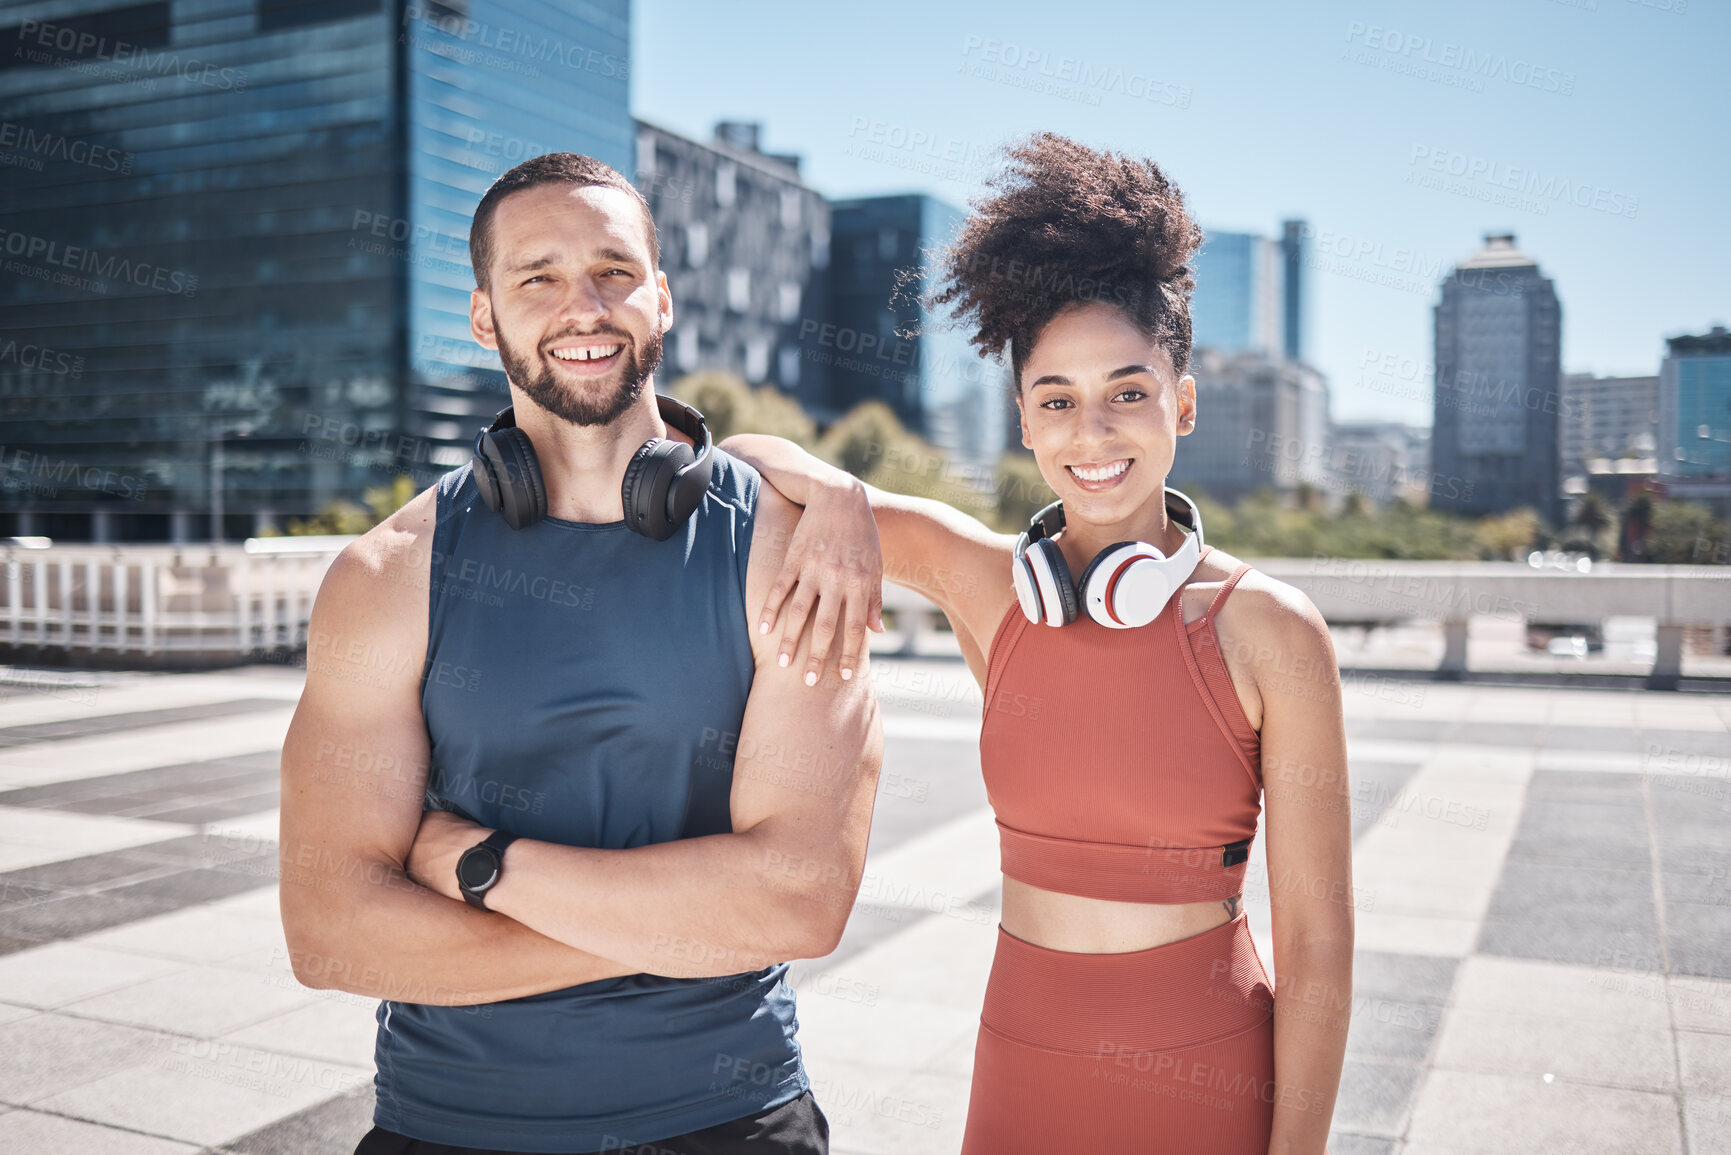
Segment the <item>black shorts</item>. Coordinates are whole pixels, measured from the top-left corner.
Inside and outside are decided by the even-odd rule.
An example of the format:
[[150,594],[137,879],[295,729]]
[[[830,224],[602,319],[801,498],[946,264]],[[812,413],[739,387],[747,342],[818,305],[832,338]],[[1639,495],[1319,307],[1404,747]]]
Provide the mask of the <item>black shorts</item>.
[[[809,1089],[795,1099],[764,1111],[681,1135],[630,1146],[608,1148],[606,1155],[803,1155],[829,1155],[829,1126]],[[353,1155],[519,1155],[502,1149],[461,1147],[411,1138],[376,1126],[362,1138]],[[595,1155],[599,1153],[567,1153],[571,1155]]]

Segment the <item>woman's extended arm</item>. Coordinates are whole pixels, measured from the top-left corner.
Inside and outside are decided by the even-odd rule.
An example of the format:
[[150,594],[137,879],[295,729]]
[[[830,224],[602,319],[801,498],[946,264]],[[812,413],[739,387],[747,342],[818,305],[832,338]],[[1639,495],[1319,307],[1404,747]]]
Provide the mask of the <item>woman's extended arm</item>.
[[1304,594],[1276,583],[1275,589],[1256,598],[1269,657],[1254,664],[1257,687],[1263,703],[1261,741],[1269,899],[1272,918],[1275,990],[1275,1100],[1270,1155],[1323,1155],[1343,1065],[1351,1013],[1355,897],[1351,869],[1351,803],[1339,673],[1326,623]]
[[[759,434],[735,434],[719,446],[750,464],[786,498],[807,508],[790,543],[787,561],[767,599],[760,628],[773,629],[781,617],[784,653],[792,653],[814,602],[821,607],[834,591],[847,593],[850,625],[844,641],[844,667],[864,646],[864,627],[854,628],[851,607],[856,600],[867,607],[875,628],[881,630],[881,583],[884,578],[916,590],[940,606],[958,631],[969,630],[977,638],[984,621],[987,642],[1005,598],[1013,597],[1008,564],[1014,537],[996,533],[963,511],[933,499],[891,493],[866,484],[782,438]],[[863,509],[875,523],[879,553],[863,557],[845,544],[859,540],[855,520]],[[824,631],[825,611],[820,607],[811,647],[811,661],[820,667],[830,638]],[[863,586],[866,599],[853,596]]]

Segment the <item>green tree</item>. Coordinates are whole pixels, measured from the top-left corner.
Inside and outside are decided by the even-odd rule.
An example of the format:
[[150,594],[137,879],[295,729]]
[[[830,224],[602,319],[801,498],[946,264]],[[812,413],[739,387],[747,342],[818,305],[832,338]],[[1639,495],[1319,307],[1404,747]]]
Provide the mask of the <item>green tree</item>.
[[1521,507],[1502,514],[1486,516],[1478,521],[1474,531],[1480,547],[1479,553],[1482,558],[1490,560],[1522,560],[1534,546],[1540,519],[1531,507]]
[[1649,562],[1649,539],[1652,529],[1655,510],[1655,503],[1651,493],[1643,491],[1635,494],[1623,510],[1619,554],[1619,560],[1627,562]]
[[1709,507],[1685,501],[1663,501],[1654,504],[1648,552],[1651,562],[1671,564],[1731,564],[1731,537],[1724,522],[1714,516]]
[[1582,495],[1565,527],[1563,548],[1581,550],[1596,559],[1610,552],[1606,542],[1614,533],[1616,515],[1599,493],[1590,490]]
[[809,449],[816,438],[815,426],[796,401],[773,386],[766,385],[753,390],[740,376],[718,371],[703,371],[685,376],[675,382],[670,395],[691,405],[703,414],[714,441],[718,442],[735,433],[762,433],[783,437]]
[[997,500],[995,526],[1000,532],[1020,532],[1026,528],[1033,515],[1057,497],[1039,471],[1036,461],[1031,455],[1010,451],[1000,457],[996,473]]

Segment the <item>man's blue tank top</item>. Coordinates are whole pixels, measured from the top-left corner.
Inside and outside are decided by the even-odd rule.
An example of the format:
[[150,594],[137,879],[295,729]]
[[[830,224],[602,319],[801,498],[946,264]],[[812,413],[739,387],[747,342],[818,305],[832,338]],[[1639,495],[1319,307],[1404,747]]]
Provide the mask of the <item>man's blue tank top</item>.
[[[467,465],[438,482],[422,708],[432,744],[426,802],[530,839],[616,850],[729,831],[733,754],[754,672],[743,594],[760,477],[750,466],[718,449],[711,483],[693,517],[671,538],[660,543],[630,531],[623,522],[584,524],[550,518],[515,532],[481,501]],[[781,965],[717,980],[628,975],[502,1002],[460,1008],[384,1001],[377,1014],[376,1125],[416,1138],[453,1145],[531,1152],[598,1151],[647,1143],[755,1113],[793,1099],[809,1087],[797,1042],[794,996]]]

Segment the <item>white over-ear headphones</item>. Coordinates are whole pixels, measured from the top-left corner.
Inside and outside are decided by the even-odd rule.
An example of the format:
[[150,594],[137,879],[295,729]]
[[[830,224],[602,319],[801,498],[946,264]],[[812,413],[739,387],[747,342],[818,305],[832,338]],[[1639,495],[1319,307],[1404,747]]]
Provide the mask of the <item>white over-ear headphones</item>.
[[1135,628],[1152,622],[1197,566],[1204,542],[1201,517],[1192,499],[1178,490],[1164,489],[1168,512],[1178,523],[1193,530],[1170,558],[1156,546],[1143,542],[1118,542],[1101,551],[1086,567],[1079,583],[1073,583],[1064,556],[1052,538],[1065,527],[1062,502],[1054,502],[1033,516],[1028,529],[1019,536],[1014,550],[1013,581],[1021,609],[1029,621],[1056,627],[1073,622],[1084,609],[1094,622],[1115,629]]

